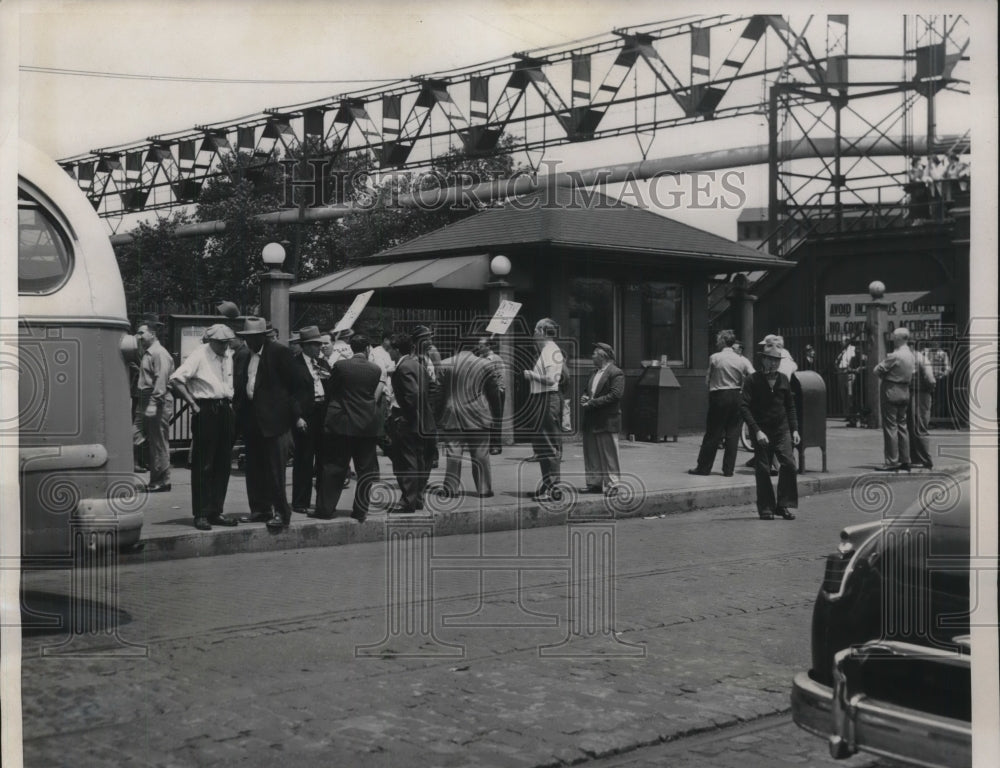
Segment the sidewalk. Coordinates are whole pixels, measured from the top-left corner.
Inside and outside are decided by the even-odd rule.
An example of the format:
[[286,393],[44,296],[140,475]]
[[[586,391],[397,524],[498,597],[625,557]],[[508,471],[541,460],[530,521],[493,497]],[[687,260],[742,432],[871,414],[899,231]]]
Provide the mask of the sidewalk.
[[[270,533],[262,522],[198,532],[192,524],[189,470],[175,467],[171,472],[172,492],[148,495],[144,505],[145,519],[140,550],[122,554],[120,562],[127,563],[250,552],[284,550],[382,540],[386,534],[386,521],[432,521],[436,536],[565,524],[569,520],[601,520],[664,515],[717,506],[747,505],[747,516],[756,516],[753,469],[742,466],[752,454],[740,450],[734,477],[726,478],[721,475],[721,450],[711,476],[691,476],[686,471],[694,466],[702,435],[681,436],[676,443],[621,442],[623,492],[615,500],[596,495],[572,494],[557,504],[540,505],[530,499],[540,478],[538,463],[525,461],[532,449],[525,445],[505,447],[502,456],[492,456],[494,498],[476,498],[469,464],[463,465],[462,482],[469,496],[447,501],[429,495],[423,514],[386,516],[385,509],[399,498],[389,459],[380,456],[382,491],[366,522],[360,525],[349,517],[355,483],[342,494],[338,509],[343,516],[325,522],[294,513],[290,527],[281,533]],[[827,473],[821,472],[822,456],[819,448],[806,449],[806,472],[799,475],[799,496],[845,489],[883,463],[882,430],[847,428],[842,420],[827,421]],[[959,471],[966,465],[968,434],[964,431],[932,430],[931,453],[937,457],[939,446],[955,456],[939,456],[933,470],[915,470],[911,473],[878,473],[886,481]],[[571,438],[564,446],[562,480],[575,488],[584,485],[582,442]],[[234,518],[249,513],[244,475],[234,469],[229,486],[224,515]],[[809,521],[809,504],[806,498],[800,504],[799,521]],[[444,455],[440,467],[431,473],[431,483],[443,479]],[[291,467],[287,476],[290,495]]]

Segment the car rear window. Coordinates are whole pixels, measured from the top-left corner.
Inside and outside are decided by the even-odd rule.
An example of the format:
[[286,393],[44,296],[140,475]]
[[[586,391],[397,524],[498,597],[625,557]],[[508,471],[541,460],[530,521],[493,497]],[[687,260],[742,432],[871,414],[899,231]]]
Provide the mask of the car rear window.
[[18,212],[18,290],[20,294],[41,294],[55,292],[65,283],[72,269],[73,255],[69,240],[64,230],[51,214],[36,200],[23,190],[20,190]]

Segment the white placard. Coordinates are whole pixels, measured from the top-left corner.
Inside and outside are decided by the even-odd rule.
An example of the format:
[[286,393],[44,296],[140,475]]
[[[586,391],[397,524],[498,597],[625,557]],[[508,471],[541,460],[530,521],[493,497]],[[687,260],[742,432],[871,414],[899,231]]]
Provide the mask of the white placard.
[[334,327],[331,331],[334,333],[351,328],[364,309],[374,293],[373,289],[357,295],[350,307]]
[[[887,303],[888,329],[890,333],[895,327],[906,326],[914,336],[918,336],[939,331],[943,307],[929,307],[915,303],[919,298],[926,295],[927,291],[886,293],[880,301]],[[866,310],[872,299],[869,294],[846,294],[842,295],[827,295],[825,299],[826,333],[832,336],[863,333],[867,321]]]
[[502,300],[495,314],[486,328],[486,332],[498,334],[504,334],[509,328],[520,309],[523,304],[507,300]]

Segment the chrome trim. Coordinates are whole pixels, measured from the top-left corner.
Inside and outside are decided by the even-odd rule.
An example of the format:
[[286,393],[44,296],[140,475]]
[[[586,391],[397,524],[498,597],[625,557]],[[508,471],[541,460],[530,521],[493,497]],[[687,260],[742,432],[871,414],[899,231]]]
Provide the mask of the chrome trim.
[[835,657],[833,689],[816,682],[804,672],[795,675],[791,697],[793,721],[815,735],[827,737],[831,756],[835,759],[843,759],[862,751],[908,762],[928,768],[959,768],[972,765],[972,746],[971,723],[871,699],[863,693],[850,694],[845,665],[850,658],[879,654],[902,658],[930,658],[953,666],[969,666],[972,658],[967,654],[898,642],[876,642],[840,651]]

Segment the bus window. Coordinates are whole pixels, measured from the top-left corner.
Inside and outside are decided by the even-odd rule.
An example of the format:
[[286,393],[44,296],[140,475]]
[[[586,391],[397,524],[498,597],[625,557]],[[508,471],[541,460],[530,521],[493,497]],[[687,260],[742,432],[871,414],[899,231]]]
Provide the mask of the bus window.
[[36,201],[27,196],[22,189],[18,212],[18,294],[43,294],[55,292],[66,282],[72,269],[73,261],[69,241],[61,227],[48,212]]

